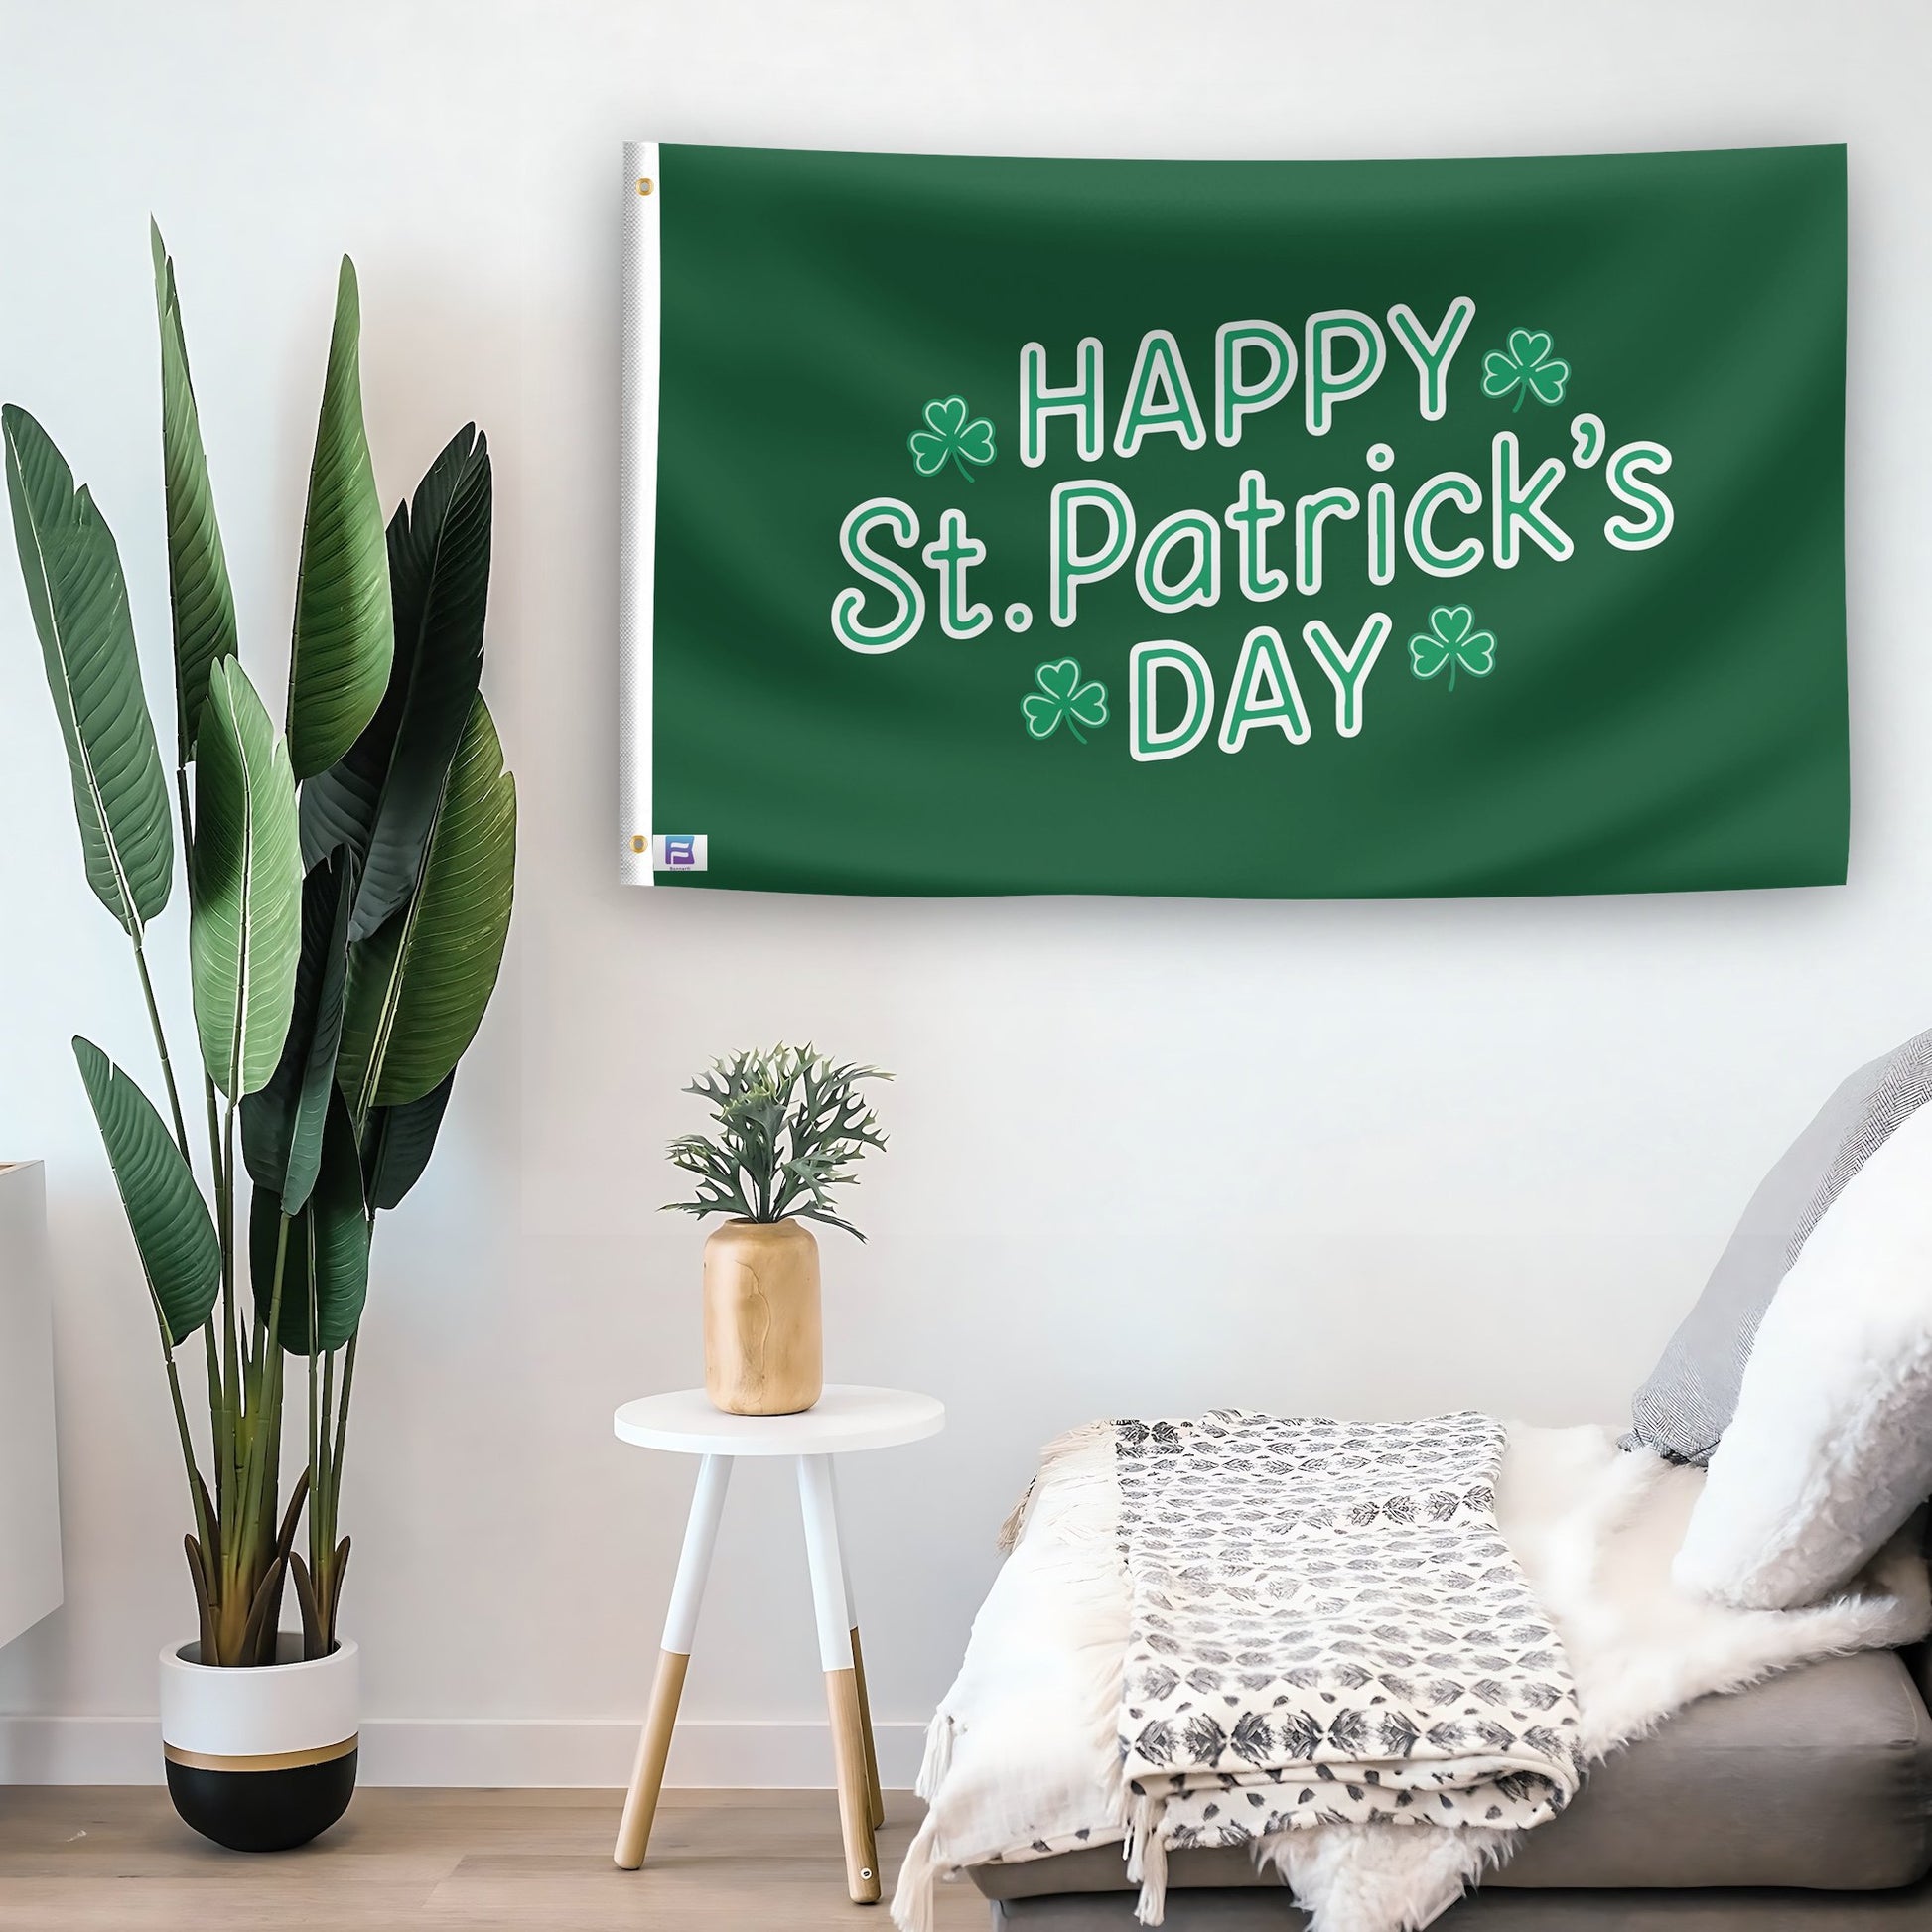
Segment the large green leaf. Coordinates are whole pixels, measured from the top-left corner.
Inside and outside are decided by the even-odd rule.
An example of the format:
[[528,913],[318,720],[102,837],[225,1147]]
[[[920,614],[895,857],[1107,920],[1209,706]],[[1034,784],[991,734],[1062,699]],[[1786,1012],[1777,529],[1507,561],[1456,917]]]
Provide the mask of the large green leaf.
[[371,1210],[387,1210],[396,1207],[426,1171],[453,1088],[455,1075],[454,1069],[439,1085],[421,1098],[401,1105],[374,1108],[363,1138],[364,1185]]
[[295,794],[287,754],[237,658],[216,662],[199,738],[196,785],[196,830],[192,857],[190,945],[195,1009],[204,1064],[221,1092],[236,1100],[263,1087],[275,1071],[289,1028],[301,941],[302,880]]
[[394,647],[385,538],[363,422],[358,361],[359,304],[354,268],[345,256],[311,474],[298,579],[289,691],[288,737],[294,771],[303,780],[330,767],[352,746],[377,709],[388,680]]
[[220,1290],[221,1256],[214,1226],[188,1165],[170,1133],[140,1087],[92,1043],[76,1035],[72,1046],[105,1146],[153,1300],[171,1345],[178,1345],[205,1323]]
[[289,1213],[298,1212],[308,1199],[318,1174],[329,1097],[333,1093],[346,975],[349,913],[352,901],[354,861],[349,853],[340,850],[310,870],[303,884],[301,939],[291,1019],[280,1061],[267,1085],[247,1097],[242,1106],[242,1147],[248,1171],[255,1181],[278,1191]]
[[491,477],[486,441],[469,424],[442,451],[419,486],[413,503],[398,507],[387,534],[396,650],[387,689],[374,718],[342,760],[304,785],[302,803],[303,846],[308,864],[339,843],[348,844],[363,859],[350,936],[366,939],[400,907],[413,888],[449,768],[469,716],[481,673],[490,558]]
[[[283,1258],[278,1341],[291,1353],[313,1353],[312,1334],[323,1350],[340,1348],[355,1333],[367,1295],[369,1233],[353,1128],[341,1094],[335,1094],[323,1139],[319,1177],[307,1205],[291,1218]],[[283,1203],[274,1188],[256,1185],[250,1210],[250,1274],[259,1318],[266,1324],[271,1307]]]
[[23,577],[67,753],[89,886],[134,939],[166,905],[172,886],[174,851],[168,791],[142,684],[125,585],[115,541],[85,487],[76,491],[69,467],[37,421],[24,410],[9,404],[0,413],[12,516]]
[[212,664],[237,652],[236,619],[190,373],[173,267],[157,225],[150,223],[161,349],[163,456],[170,588],[176,671],[179,759],[184,764],[193,758]]
[[500,743],[483,699],[476,698],[426,851],[420,882],[410,901],[377,934],[352,948],[339,1079],[357,1119],[365,1121],[372,1106],[404,1104],[428,1094],[452,1072],[477,1032],[500,967],[513,895],[516,802],[513,776],[503,769]]

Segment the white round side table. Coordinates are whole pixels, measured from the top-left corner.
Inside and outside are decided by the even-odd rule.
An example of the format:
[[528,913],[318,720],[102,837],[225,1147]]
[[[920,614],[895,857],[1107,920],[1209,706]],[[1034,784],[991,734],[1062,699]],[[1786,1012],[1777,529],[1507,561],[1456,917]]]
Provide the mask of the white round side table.
[[944,1427],[944,1405],[924,1394],[864,1386],[828,1385],[814,1408],[798,1414],[762,1417],[730,1416],[713,1407],[703,1388],[655,1395],[625,1403],[614,1413],[614,1433],[625,1443],[703,1457],[682,1546],[649,1704],[615,1847],[615,1863],[632,1870],[644,1862],[705,1585],[734,1461],[741,1456],[790,1456],[795,1462],[822,1668],[826,1677],[849,1892],[854,1902],[875,1903],[882,1896],[875,1837],[884,1815],[857,1619],[839,1533],[834,1457],[839,1454],[907,1444],[935,1435]]

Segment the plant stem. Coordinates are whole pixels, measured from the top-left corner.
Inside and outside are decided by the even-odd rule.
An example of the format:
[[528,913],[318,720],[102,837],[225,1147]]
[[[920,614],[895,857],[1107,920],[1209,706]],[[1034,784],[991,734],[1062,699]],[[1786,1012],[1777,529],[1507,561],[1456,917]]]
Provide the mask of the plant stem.
[[[224,1662],[246,1663],[255,1661],[240,1655],[241,1639],[258,1590],[271,1561],[274,1542],[273,1503],[267,1487],[279,1444],[279,1350],[265,1351],[251,1367],[246,1386],[247,1404],[242,1420],[242,1464],[237,1485],[239,1529],[231,1557],[224,1548],[222,1613]],[[276,1261],[270,1298],[271,1317],[278,1318],[287,1247],[288,1218],[283,1217],[278,1234]],[[265,1507],[271,1520],[262,1524]]]
[[[165,1318],[160,1316],[162,1345],[180,1443],[187,1469],[205,1575],[217,1547],[207,1513],[205,1494],[181,1389],[179,1370]],[[135,942],[135,956],[166,1086],[178,1144],[185,1162],[193,1163],[171,1058],[142,943]],[[201,1326],[206,1348],[211,1449],[218,1493],[222,1485],[219,1392],[211,1325],[205,1321]],[[193,817],[185,763],[178,763],[176,774],[177,803],[185,862],[192,864]],[[212,1124],[212,1084],[204,1074],[210,1098],[210,1128]],[[210,1139],[211,1159],[218,1152]],[[216,1580],[207,1576],[210,1590]],[[220,1502],[215,1503],[218,1524]]]
[[203,1488],[182,1393],[178,1368],[172,1348],[164,1338],[164,1357],[180,1444],[189,1485],[191,1505],[195,1518],[205,1566],[214,1546],[203,1499]]
[[323,1504],[324,1473],[321,1460],[325,1437],[325,1425],[318,1401],[317,1351],[314,1346],[316,1319],[316,1298],[312,1287],[310,1299],[309,1334],[310,1348],[307,1360],[308,1402],[308,1463],[310,1479],[309,1502],[309,1520],[311,1536],[311,1570],[313,1578],[315,1530],[318,1512]]
[[[157,1308],[164,1361],[205,1571],[218,1544],[207,1515],[201,1478],[181,1386],[179,1370],[165,1318]],[[168,1098],[176,1142],[183,1159],[192,1168],[192,1156],[176,1077],[142,937],[133,940],[134,959]],[[211,1328],[205,1322],[203,1331],[209,1351],[211,1449],[215,1457],[217,1484],[221,1476],[221,1435],[216,1422]],[[178,789],[185,846],[191,833],[185,771],[178,769]]]
[[[334,1620],[334,1585],[332,1560],[335,1544],[334,1478],[328,1451],[331,1414],[337,1403],[335,1384],[335,1355],[332,1350],[324,1355],[318,1434],[323,1449],[322,1491],[319,1497],[312,1477],[310,1514],[311,1572],[315,1587],[325,1655],[329,1646]],[[310,1358],[312,1367],[316,1357],[313,1351]]]
[[233,1145],[235,1102],[228,1100],[217,1157],[217,1198],[222,1275],[221,1298],[223,1326],[222,1353],[223,1417],[227,1429],[238,1524],[245,1524],[245,1493],[242,1481],[243,1465],[251,1436],[251,1417],[245,1405],[234,1307],[235,1288],[233,1186]]
[[[334,1464],[332,1449],[333,1419],[339,1400],[336,1387],[336,1355],[334,1351],[319,1351],[323,1364],[319,1418],[318,1445],[321,1459],[326,1518],[334,1518],[333,1495]],[[317,1358],[312,1353],[311,1362]]]
[[333,1528],[346,1434],[349,1401],[355,1362],[357,1335],[351,1335],[344,1352],[344,1371],[336,1414],[336,1438],[331,1466],[331,1499],[330,1510]]
[[[264,1349],[255,1366],[253,1411],[255,1426],[250,1436],[250,1482],[249,1513],[251,1522],[259,1515],[263,1500],[261,1490],[262,1476],[269,1459],[270,1445],[278,1438],[279,1403],[270,1408],[271,1389],[279,1366],[281,1350]],[[278,1333],[290,1221],[285,1213],[279,1217],[276,1257],[271,1289],[269,1322]]]
[[177,1143],[185,1161],[190,1159],[188,1140],[176,1082],[158,1005],[146,960],[143,941],[137,938],[134,942],[134,955],[168,1096]]
[[205,1364],[209,1416],[211,1464],[215,1483],[214,1495],[217,1520],[225,1524],[229,1489],[224,1448],[231,1434],[225,1427],[225,1399],[220,1376],[218,1355],[211,1318],[204,1322],[201,1330],[205,1346]]
[[[229,1525],[233,1492],[232,1449],[235,1434],[233,1407],[234,1393],[222,1376],[212,1320],[204,1324],[207,1358],[207,1376],[216,1488],[216,1509],[225,1530]],[[211,1076],[205,1071],[204,1082],[209,1154],[215,1197],[217,1229],[221,1225],[224,1188],[216,1090]]]
[[184,852],[189,856],[192,864],[193,836],[193,818],[186,762],[178,762],[176,773],[177,803],[182,832]]
[[[326,1653],[334,1647],[340,1603],[341,1577],[337,1563],[340,1484],[355,1359],[356,1336],[351,1335],[343,1353],[343,1376],[334,1400],[335,1445],[328,1458],[327,1501],[320,1517],[311,1503],[312,1565],[322,1618],[322,1635]],[[335,1355],[330,1354],[325,1372],[324,1403],[325,1426],[330,1406],[330,1384],[334,1377]]]
[[235,1314],[234,1200],[234,1130],[236,1103],[231,1097],[227,1102],[222,1122],[220,1224],[220,1242],[222,1261],[222,1292],[224,1322],[224,1366],[231,1376],[239,1367],[238,1329]]

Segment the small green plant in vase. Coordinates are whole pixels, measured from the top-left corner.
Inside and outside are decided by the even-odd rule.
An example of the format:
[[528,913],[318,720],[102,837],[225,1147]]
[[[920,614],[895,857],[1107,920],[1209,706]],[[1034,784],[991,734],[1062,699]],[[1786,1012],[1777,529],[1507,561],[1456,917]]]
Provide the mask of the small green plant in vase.
[[824,1388],[819,1257],[808,1219],[841,1229],[864,1241],[863,1232],[834,1210],[833,1190],[853,1184],[863,1156],[888,1144],[860,1084],[893,1077],[875,1067],[833,1062],[814,1048],[779,1045],[720,1058],[684,1090],[707,1102],[715,1131],[680,1135],[669,1144],[672,1165],[695,1179],[693,1198],[666,1204],[669,1211],[729,1217],[707,1238],[703,1267],[706,1385],[713,1404],[730,1414],[790,1414],[811,1408]]

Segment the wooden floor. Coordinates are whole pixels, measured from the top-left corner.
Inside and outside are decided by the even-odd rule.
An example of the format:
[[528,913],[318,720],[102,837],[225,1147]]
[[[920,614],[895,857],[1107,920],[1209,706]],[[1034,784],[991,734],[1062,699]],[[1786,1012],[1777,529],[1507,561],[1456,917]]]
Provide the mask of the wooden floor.
[[[643,1870],[621,1872],[610,1861],[621,1792],[362,1789],[341,1823],[307,1849],[259,1858],[223,1853],[181,1826],[161,1788],[0,1787],[0,1927],[6,1932],[389,1932],[393,1928],[504,1932],[892,1932],[886,1906],[860,1907],[847,1901],[835,1799],[831,1792],[666,1792]],[[889,1793],[880,1847],[888,1895],[920,1806],[908,1793]],[[985,1932],[988,1909],[968,1884],[939,1886],[938,1932]]]

